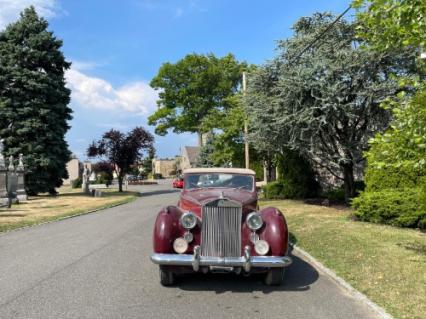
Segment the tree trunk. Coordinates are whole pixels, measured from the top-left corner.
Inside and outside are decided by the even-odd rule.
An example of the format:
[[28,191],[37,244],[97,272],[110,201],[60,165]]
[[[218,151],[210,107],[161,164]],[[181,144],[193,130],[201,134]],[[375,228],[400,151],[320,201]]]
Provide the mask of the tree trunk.
[[123,192],[122,183],[123,185],[123,176],[119,175],[118,178],[118,180],[119,192]]
[[350,204],[350,199],[354,197],[355,195],[355,185],[353,168],[353,164],[350,164],[343,166],[344,179],[345,199],[346,204]]

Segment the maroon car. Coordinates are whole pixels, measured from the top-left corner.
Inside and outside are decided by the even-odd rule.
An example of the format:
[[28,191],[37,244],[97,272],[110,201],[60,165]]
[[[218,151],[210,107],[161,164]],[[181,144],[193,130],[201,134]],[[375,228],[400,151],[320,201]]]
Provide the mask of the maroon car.
[[283,281],[285,267],[291,264],[292,260],[288,255],[288,230],[285,218],[277,208],[269,207],[259,210],[254,171],[247,169],[225,168],[195,168],[184,171],[184,187],[177,205],[165,207],[159,212],[154,226],[153,241],[154,252],[150,259],[160,267],[160,283],[166,286],[174,284],[176,274],[192,272],[234,272],[235,274],[261,272],[265,273],[265,283],[269,285],[280,285]]

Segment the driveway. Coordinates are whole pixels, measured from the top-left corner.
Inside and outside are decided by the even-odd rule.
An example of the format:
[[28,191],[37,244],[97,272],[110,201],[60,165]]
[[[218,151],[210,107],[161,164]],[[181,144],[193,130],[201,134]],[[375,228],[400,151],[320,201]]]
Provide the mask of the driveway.
[[181,277],[176,286],[167,288],[160,286],[157,267],[150,262],[152,228],[157,212],[162,206],[175,203],[179,193],[169,187],[168,182],[153,186],[129,186],[141,191],[143,196],[135,202],[91,214],[2,234],[0,236],[0,318],[186,318],[336,318],[376,318],[369,308],[351,297],[328,277],[320,273],[297,255],[293,255],[294,263],[287,269],[285,285],[279,287],[264,286],[260,276],[247,277],[232,275],[194,275]]

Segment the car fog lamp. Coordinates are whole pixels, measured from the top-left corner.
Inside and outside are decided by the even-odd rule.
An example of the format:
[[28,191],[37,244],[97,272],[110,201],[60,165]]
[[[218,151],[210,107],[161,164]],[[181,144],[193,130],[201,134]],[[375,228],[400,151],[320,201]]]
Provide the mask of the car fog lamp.
[[261,228],[263,224],[263,222],[262,218],[259,213],[255,212],[251,212],[247,217],[246,222],[248,227],[252,230],[257,230]]
[[184,235],[183,237],[187,242],[188,243],[192,242],[193,238],[193,234],[191,232],[187,231]]
[[188,242],[183,238],[178,238],[174,241],[173,246],[173,247],[176,253],[181,254],[182,254],[187,251],[188,247]]
[[269,249],[269,244],[264,240],[258,240],[255,244],[254,246],[255,250],[258,255],[262,255],[262,256],[268,253]]
[[197,222],[197,217],[191,212],[187,212],[183,214],[180,219],[180,223],[182,226],[184,228],[188,230],[192,229],[196,226]]

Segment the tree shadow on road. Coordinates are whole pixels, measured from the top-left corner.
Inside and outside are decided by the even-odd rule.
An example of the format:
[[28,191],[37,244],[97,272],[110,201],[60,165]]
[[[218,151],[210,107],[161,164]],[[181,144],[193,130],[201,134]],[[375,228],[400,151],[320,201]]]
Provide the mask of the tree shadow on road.
[[305,291],[310,289],[310,285],[317,281],[319,276],[318,272],[308,263],[290,252],[293,262],[290,266],[286,268],[284,284],[280,286],[266,286],[263,282],[265,274],[254,274],[247,277],[233,274],[190,274],[180,275],[177,279],[176,288],[188,291],[214,291],[218,294],[227,292],[246,293],[250,293],[256,291],[260,291],[266,294],[278,291]]

